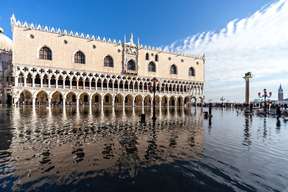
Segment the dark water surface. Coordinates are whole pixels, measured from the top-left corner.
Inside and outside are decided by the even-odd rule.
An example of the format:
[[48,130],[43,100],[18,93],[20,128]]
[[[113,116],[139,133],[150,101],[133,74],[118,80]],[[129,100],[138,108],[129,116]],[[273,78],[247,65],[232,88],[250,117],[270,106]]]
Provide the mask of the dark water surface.
[[[72,108],[63,113],[62,109],[38,109],[34,111],[28,108],[24,109],[18,108],[12,109],[0,108],[0,191],[134,191],[229,191],[275,191],[288,192],[288,123],[281,121],[277,124],[276,119],[259,117],[246,117],[241,114],[237,114],[235,110],[214,110],[214,115],[211,122],[202,118],[201,110],[189,109],[163,109],[154,125],[149,119],[146,124],[139,123],[139,116],[141,110],[132,111],[128,108],[124,113],[120,109],[113,112],[109,109],[105,109],[104,113],[82,109],[78,111]],[[151,110],[146,110],[147,117],[151,115]]]

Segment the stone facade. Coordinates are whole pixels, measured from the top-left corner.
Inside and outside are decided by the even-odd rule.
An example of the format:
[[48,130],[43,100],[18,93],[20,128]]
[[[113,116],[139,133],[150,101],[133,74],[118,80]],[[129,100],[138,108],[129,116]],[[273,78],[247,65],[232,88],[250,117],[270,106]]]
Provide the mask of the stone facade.
[[49,106],[54,105],[99,105],[101,108],[106,105],[132,106],[151,106],[153,100],[153,96],[151,90],[154,80],[158,80],[155,84],[157,88],[156,95],[156,102],[157,106],[182,106],[190,104],[193,99],[197,102],[203,102],[204,70],[205,59],[204,56],[194,56],[168,52],[159,48],[154,48],[141,45],[139,41],[136,44],[132,34],[129,41],[124,40],[123,42],[71,32],[64,30],[18,22],[13,15],[11,21],[13,35],[12,66],[12,76],[13,82],[11,83],[13,103],[16,105],[45,105]]

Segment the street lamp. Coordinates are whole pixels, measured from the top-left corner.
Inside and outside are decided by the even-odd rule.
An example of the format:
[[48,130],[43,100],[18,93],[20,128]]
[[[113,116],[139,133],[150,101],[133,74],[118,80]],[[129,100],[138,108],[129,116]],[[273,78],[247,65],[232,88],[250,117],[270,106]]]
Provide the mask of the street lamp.
[[158,80],[155,76],[152,80],[153,84],[154,85],[149,87],[151,93],[152,91],[153,95],[153,113],[152,120],[155,121],[156,119],[156,108],[155,110],[156,105],[156,101],[155,97],[156,99],[155,95],[157,90],[156,85],[157,82],[158,84]]
[[267,100],[268,97],[269,99],[272,95],[272,92],[267,93],[267,89],[265,89],[264,88],[263,93],[262,95],[261,92],[258,92],[258,94],[259,98],[263,98],[264,100],[264,111],[266,115]]

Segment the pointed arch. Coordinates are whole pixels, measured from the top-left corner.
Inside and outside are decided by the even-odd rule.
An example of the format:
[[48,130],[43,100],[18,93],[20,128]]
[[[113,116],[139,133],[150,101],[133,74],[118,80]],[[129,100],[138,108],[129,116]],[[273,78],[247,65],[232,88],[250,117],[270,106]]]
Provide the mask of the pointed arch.
[[156,72],[156,64],[154,62],[150,62],[148,65],[148,72]]
[[40,47],[39,54],[39,59],[46,60],[52,60],[52,51],[49,47],[45,46],[44,45],[41,49]]
[[78,51],[74,54],[74,63],[85,64],[86,60],[85,54],[81,51],[80,50]]
[[113,58],[109,55],[108,55],[104,57],[104,66],[107,67],[114,67],[114,63]]
[[174,75],[178,74],[177,66],[174,64],[172,66],[171,64],[170,70],[170,74],[176,74]]

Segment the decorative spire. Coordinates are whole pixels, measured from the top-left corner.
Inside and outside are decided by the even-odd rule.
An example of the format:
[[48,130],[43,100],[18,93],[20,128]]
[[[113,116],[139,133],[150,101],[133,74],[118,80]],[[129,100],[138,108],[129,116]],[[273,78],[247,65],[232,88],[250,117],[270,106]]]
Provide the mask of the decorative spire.
[[132,32],[130,35],[130,44],[133,45],[134,45],[134,36]]
[[11,25],[14,25],[16,22],[16,18],[14,14],[15,13],[13,13],[10,19]]
[[278,90],[279,91],[283,91],[281,83]]

